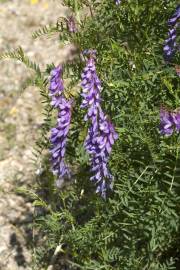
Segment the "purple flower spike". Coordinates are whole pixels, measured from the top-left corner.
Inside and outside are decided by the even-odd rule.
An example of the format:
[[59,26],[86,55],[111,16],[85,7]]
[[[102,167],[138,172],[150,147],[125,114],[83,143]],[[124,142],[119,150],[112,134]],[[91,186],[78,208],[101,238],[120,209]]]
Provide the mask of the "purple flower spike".
[[171,18],[169,19],[168,24],[171,28],[168,33],[168,39],[165,40],[164,45],[163,52],[164,50],[164,59],[167,61],[171,61],[172,58],[174,54],[178,48],[178,45],[176,43],[176,30],[179,26],[178,19],[179,21],[180,15],[180,5],[178,5],[175,12]]
[[95,146],[93,150],[92,155],[91,161],[92,169],[91,169],[94,174],[90,179],[90,180],[95,182],[97,183],[97,187],[96,192],[101,194],[101,196],[105,198],[106,196],[106,191],[112,187],[112,183],[113,177],[110,172],[108,168],[108,162],[110,154],[112,150],[112,146],[117,138],[118,140],[118,135],[115,131],[114,127],[110,121],[104,114],[101,110],[99,117],[99,133],[95,136],[94,140]]
[[70,172],[68,168],[64,162],[64,157],[66,149],[67,135],[68,134],[71,120],[71,109],[72,101],[68,101],[63,97],[62,96],[61,101],[61,102],[59,106],[58,118],[56,127],[51,129],[51,134],[50,139],[52,146],[51,152],[52,156],[52,163],[53,173],[59,177],[61,179],[66,177],[70,177]]
[[117,5],[121,4],[121,0],[115,0],[115,4]]
[[101,111],[99,116],[100,120],[99,127],[100,131],[100,135],[98,139],[99,141],[99,145],[100,149],[104,149],[104,154],[108,157],[112,149],[112,145],[114,144],[115,140],[117,140],[118,136],[118,134],[116,133],[113,125],[107,117],[107,115],[106,117],[102,111]]
[[71,16],[67,19],[67,27],[70,33],[76,33],[77,31],[76,23],[74,18],[75,17]]
[[50,92],[50,96],[52,96],[61,95],[61,94],[64,89],[62,77],[62,68],[63,67],[59,66],[55,68],[51,71],[50,86],[49,88]]
[[168,33],[168,39],[165,40],[163,51],[164,51],[164,56],[165,60],[170,61],[175,52],[176,48],[176,29],[170,29]]
[[83,102],[82,103],[81,108],[88,108],[88,111],[84,118],[86,122],[89,119],[94,117],[97,116],[99,107],[100,105],[100,99],[101,83],[98,77],[96,72],[95,61],[92,57],[88,61],[86,66],[83,71],[82,76],[82,80],[81,85],[83,89],[83,93],[81,94],[83,98]]
[[160,133],[163,135],[169,136],[172,135],[173,132],[174,118],[171,113],[164,109],[161,109],[160,112]]
[[57,126],[56,127],[51,129],[50,141],[52,146],[50,151],[52,156],[51,160],[52,162],[52,170],[55,175],[57,175],[59,181],[63,180],[65,178],[69,178],[70,176],[70,171],[66,164],[65,165],[64,157],[66,149],[66,147],[67,137],[70,125],[71,117],[71,111],[72,103],[71,99],[69,102],[63,95],[63,92],[64,88],[62,76],[62,67],[58,66],[51,71],[50,86],[49,88],[52,99],[51,105],[55,108],[59,109],[58,110]]
[[[90,57],[87,62],[87,64],[83,71],[82,76],[82,80],[81,85],[83,89],[82,98],[83,96],[83,101],[81,107],[88,109],[87,113],[84,119],[90,122],[90,126],[88,132],[84,145],[86,150],[90,156],[90,161],[91,169],[93,176],[89,179],[97,185],[96,192],[100,194],[105,199],[107,190],[112,188],[112,181],[113,177],[110,172],[108,168],[108,161],[112,148],[112,146],[118,137],[117,133],[116,133],[112,124],[104,114],[101,108],[100,104],[101,100],[100,96],[101,88],[101,82],[97,75],[96,70],[94,54],[90,53]],[[90,52],[93,50],[87,50]]]
[[180,17],[180,5],[178,5],[175,12],[169,20],[168,23],[170,26],[174,26],[176,24]]

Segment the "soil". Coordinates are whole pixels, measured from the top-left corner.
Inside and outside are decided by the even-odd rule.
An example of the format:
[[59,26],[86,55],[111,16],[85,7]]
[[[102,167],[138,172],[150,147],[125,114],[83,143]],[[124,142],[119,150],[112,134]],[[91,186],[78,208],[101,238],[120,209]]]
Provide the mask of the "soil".
[[[4,60],[0,62],[0,166],[0,270],[17,270],[32,269],[32,259],[33,255],[32,248],[32,233],[30,227],[33,221],[33,206],[28,200],[16,191],[17,187],[28,186],[34,179],[34,175],[39,169],[37,164],[33,162],[33,149],[38,135],[38,131],[43,121],[42,116],[42,108],[40,95],[38,89],[34,87],[29,87],[23,91],[23,86],[29,76],[31,76],[31,72],[20,62],[9,60]],[[38,29],[42,26],[51,23],[55,23],[60,16],[64,16],[67,11],[60,3],[60,1],[42,0],[0,0],[0,23],[1,27],[0,34],[0,54],[15,49],[19,46],[23,48],[25,52],[30,59],[39,63],[43,70],[45,65],[53,62],[56,65],[68,57],[72,48],[71,46],[64,48],[60,43],[57,35],[50,37],[52,38],[43,37],[36,40],[32,39],[32,35],[33,31]]]

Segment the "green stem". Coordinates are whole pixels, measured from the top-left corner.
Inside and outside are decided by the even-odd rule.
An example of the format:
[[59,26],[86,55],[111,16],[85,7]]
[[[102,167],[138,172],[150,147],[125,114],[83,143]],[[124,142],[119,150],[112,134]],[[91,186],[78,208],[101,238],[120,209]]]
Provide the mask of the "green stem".
[[179,149],[177,145],[176,152],[176,159],[175,166],[173,171],[173,175],[170,187],[170,191],[171,191],[174,183],[174,180],[177,167],[177,163],[179,155]]

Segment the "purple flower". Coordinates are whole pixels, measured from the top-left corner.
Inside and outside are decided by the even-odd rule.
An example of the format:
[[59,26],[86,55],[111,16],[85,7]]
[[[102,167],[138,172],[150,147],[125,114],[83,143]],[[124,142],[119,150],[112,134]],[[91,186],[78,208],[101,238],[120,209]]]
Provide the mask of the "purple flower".
[[170,61],[174,54],[178,48],[178,47],[176,43],[176,30],[179,26],[178,19],[179,21],[180,15],[180,5],[178,5],[175,12],[171,18],[169,19],[168,24],[171,28],[168,33],[168,39],[165,40],[164,45],[163,52],[164,50],[164,57],[166,61]]
[[179,134],[180,130],[180,111],[173,111],[171,112],[166,110],[162,108],[161,107],[160,114],[160,133],[163,135],[169,136],[173,134],[174,131],[178,132]]
[[69,32],[74,33],[78,32],[77,31],[76,23],[75,20],[73,16],[70,16],[67,20],[67,27],[69,31]]
[[93,56],[91,57],[95,58],[97,51],[92,49],[85,49],[83,52],[84,55]]
[[59,110],[58,114],[57,125],[56,127],[51,129],[51,132],[50,141],[52,145],[51,151],[50,151],[52,155],[52,163],[53,173],[58,176],[59,180],[66,177],[70,177],[70,172],[64,161],[64,157],[66,149],[67,137],[69,131],[71,119],[71,107],[72,103],[71,99],[70,102],[63,97],[61,98],[61,102],[59,105]]
[[164,56],[165,60],[169,61],[169,59],[170,61],[176,49],[176,29],[170,29],[168,33],[168,39],[165,40],[163,51],[164,51]]
[[82,81],[81,85],[83,89],[83,101],[81,107],[89,109],[88,110],[85,116],[85,121],[89,120],[90,124],[85,142],[85,148],[90,156],[91,172],[92,170],[93,176],[89,179],[95,183],[97,187],[96,192],[101,194],[101,196],[105,199],[107,190],[112,187],[112,180],[113,178],[108,168],[108,160],[114,143],[118,136],[114,129],[114,128],[110,121],[104,114],[101,108],[100,104],[101,98],[100,99],[101,84],[100,80],[97,75],[96,70],[94,55],[90,53],[90,57],[87,62],[87,64],[83,71],[82,76]]
[[103,111],[100,111],[99,117],[100,119],[99,123],[100,135],[98,139],[99,146],[101,150],[101,152],[103,148],[104,154],[104,155],[108,157],[111,152],[112,148],[112,146],[114,143],[116,139],[117,141],[118,135],[115,131],[114,127],[110,120],[109,120],[107,116],[104,115]]
[[96,192],[99,193],[104,198],[106,197],[106,193],[107,189],[111,188],[111,184],[112,176],[109,171],[107,164],[108,159],[104,154],[104,149],[100,149],[100,140],[103,139],[99,137],[99,133],[96,131],[95,133],[93,130],[93,125],[91,124],[90,128],[89,128],[87,137],[85,141],[85,148],[87,152],[88,152],[90,156],[90,160],[91,170],[93,174],[93,176],[89,179],[92,181],[96,184],[97,188],[96,187]]
[[51,159],[52,163],[52,170],[54,174],[58,176],[58,180],[62,180],[64,178],[69,178],[70,176],[70,172],[66,164],[65,165],[64,157],[66,149],[66,147],[67,137],[70,125],[71,117],[71,109],[72,103],[71,99],[69,102],[63,95],[63,92],[64,88],[62,76],[62,67],[58,66],[51,71],[50,86],[49,88],[52,99],[51,105],[55,108],[59,109],[58,110],[57,124],[56,127],[51,129],[50,141],[51,143],[51,150],[50,150],[52,157]]
[[173,115],[172,116],[176,131],[179,132],[180,130],[180,112],[175,112],[171,114]]
[[174,26],[176,24],[180,17],[180,5],[178,5],[176,9],[176,10],[172,16],[169,20],[168,23],[170,26]]
[[121,4],[121,0],[115,0],[115,4],[117,5]]
[[112,181],[113,177],[110,172],[108,166],[108,162],[110,154],[112,150],[112,146],[117,139],[118,135],[115,131],[114,127],[108,118],[104,114],[101,110],[99,116],[99,131],[93,139],[94,139],[94,144],[95,146],[91,153],[91,164],[92,168],[91,169],[94,175],[90,178],[90,180],[96,183],[97,187],[96,192],[101,194],[101,196],[105,198],[106,196],[106,191],[112,187]]
[[81,78],[82,76],[82,80],[81,85],[83,89],[82,95],[83,99],[83,101],[81,107],[82,108],[88,108],[88,111],[84,118],[86,122],[90,117],[91,119],[96,116],[97,116],[99,107],[100,105],[100,99],[101,83],[97,75],[96,71],[95,62],[94,58],[92,58],[90,57],[85,68],[84,68]]
[[50,96],[59,95],[61,95],[63,90],[64,90],[64,87],[62,77],[62,67],[60,66],[56,67],[51,71],[50,77],[51,75],[50,82],[50,86],[49,88],[50,92]]
[[163,135],[169,136],[172,135],[173,131],[174,120],[171,112],[168,111],[164,109],[161,109],[160,112],[160,133]]

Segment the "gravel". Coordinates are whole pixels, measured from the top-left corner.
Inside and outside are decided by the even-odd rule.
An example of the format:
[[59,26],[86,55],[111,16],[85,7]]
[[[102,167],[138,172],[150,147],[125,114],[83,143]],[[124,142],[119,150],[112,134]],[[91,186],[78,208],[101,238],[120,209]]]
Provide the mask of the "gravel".
[[[23,85],[28,77],[31,76],[31,72],[25,68],[22,64],[16,61],[8,60],[2,60],[0,64],[1,71],[0,76],[0,244],[0,270],[18,270],[31,269],[32,251],[30,245],[32,241],[32,233],[29,227],[33,219],[33,207],[29,201],[15,192],[17,187],[26,186],[33,181],[34,174],[37,169],[35,165],[32,161],[33,157],[32,151],[36,140],[38,136],[38,130],[43,121],[42,116],[42,108],[40,95],[38,89],[34,87],[29,87],[24,91],[22,91]],[[19,45],[23,48],[27,55],[30,59],[39,63],[42,69],[48,64],[53,62],[57,64],[67,59],[73,47],[69,45],[65,48],[59,43],[57,34],[49,38],[45,37],[35,40],[32,39],[32,32],[42,26],[51,23],[55,23],[59,16],[64,16],[67,10],[60,5],[60,1],[6,0],[0,0],[0,23],[1,27],[0,36],[0,54],[6,51],[16,49]]]

